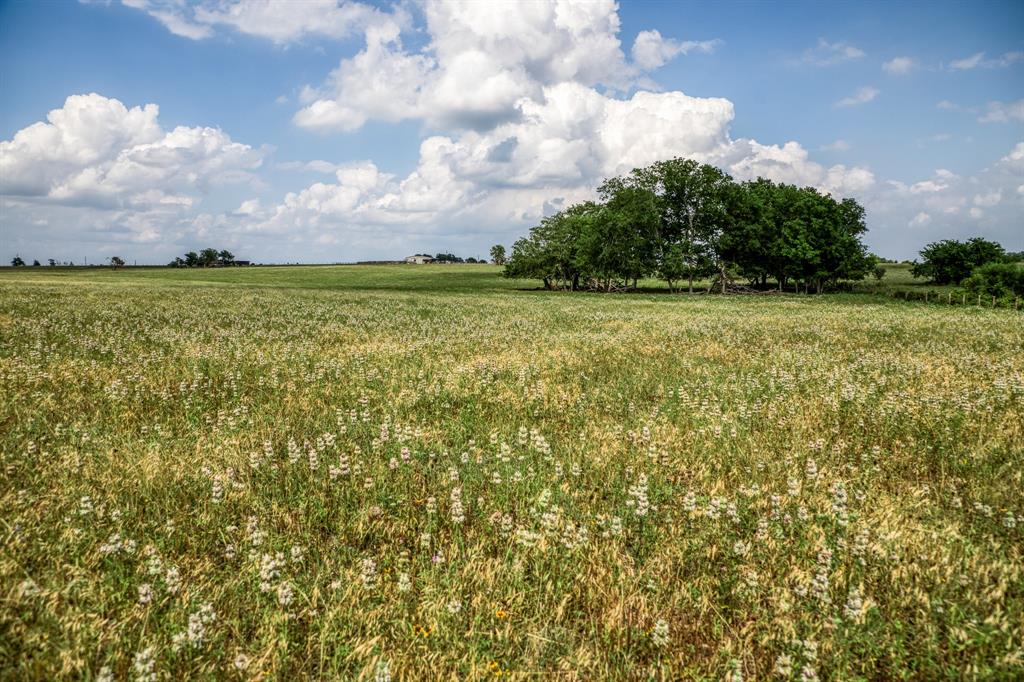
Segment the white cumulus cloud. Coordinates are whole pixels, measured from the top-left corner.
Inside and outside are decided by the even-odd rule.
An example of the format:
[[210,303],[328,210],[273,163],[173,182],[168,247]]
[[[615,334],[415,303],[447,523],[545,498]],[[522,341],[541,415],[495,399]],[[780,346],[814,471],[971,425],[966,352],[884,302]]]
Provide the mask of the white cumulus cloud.
[[885,72],[894,75],[904,75],[912,71],[916,65],[915,61],[912,57],[897,57],[883,63],[882,68]]
[[647,30],[639,32],[635,39],[631,52],[634,63],[642,69],[647,70],[657,69],[678,55],[685,55],[692,51],[710,53],[720,44],[721,40],[693,41],[681,41],[665,38],[656,30]]
[[868,103],[874,100],[880,94],[880,90],[874,87],[866,86],[858,89],[853,95],[838,100],[834,105],[838,108],[844,108],[856,106]]

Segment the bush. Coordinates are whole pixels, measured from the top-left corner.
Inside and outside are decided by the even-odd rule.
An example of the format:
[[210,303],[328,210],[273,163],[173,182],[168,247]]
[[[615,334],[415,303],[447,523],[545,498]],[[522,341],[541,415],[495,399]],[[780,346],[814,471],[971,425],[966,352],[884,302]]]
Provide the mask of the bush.
[[1024,296],[1024,266],[1016,263],[989,263],[974,269],[972,275],[963,283],[973,293],[999,297],[1018,296]]

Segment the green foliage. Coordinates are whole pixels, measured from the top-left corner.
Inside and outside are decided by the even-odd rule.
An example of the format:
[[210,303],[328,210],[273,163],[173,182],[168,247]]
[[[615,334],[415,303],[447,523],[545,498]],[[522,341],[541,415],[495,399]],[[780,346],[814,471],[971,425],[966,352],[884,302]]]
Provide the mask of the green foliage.
[[12,267],[21,267],[25,266],[25,262],[20,256],[16,255],[11,262]]
[[1024,296],[1024,264],[999,262],[991,262],[974,269],[973,274],[963,282],[967,289],[973,293],[999,297],[1018,296]]
[[880,281],[886,276],[887,272],[887,268],[880,263],[875,265],[872,274],[876,281]]
[[860,238],[866,230],[863,208],[851,198],[838,201],[812,188],[801,188],[760,179],[739,185],[718,168],[687,159],[677,158],[657,163],[605,181],[597,190],[602,202],[572,207],[546,219],[527,238],[516,242],[507,272],[510,277],[542,279],[549,288],[568,281],[574,290],[581,281],[604,291],[653,275],[666,281],[671,291],[684,279],[692,292],[694,281],[715,274],[724,291],[732,270],[763,286],[771,276],[781,288],[790,280],[814,285],[818,291],[844,280],[864,279],[874,266]]
[[938,284],[958,284],[968,277],[975,268],[988,263],[1004,261],[1006,255],[1002,246],[995,242],[976,237],[963,242],[955,240],[944,240],[929,244],[919,252],[923,262],[914,264],[913,273],[915,277],[924,277]]
[[506,251],[504,245],[496,245],[491,247],[490,252],[491,261],[496,265],[503,266],[506,261]]

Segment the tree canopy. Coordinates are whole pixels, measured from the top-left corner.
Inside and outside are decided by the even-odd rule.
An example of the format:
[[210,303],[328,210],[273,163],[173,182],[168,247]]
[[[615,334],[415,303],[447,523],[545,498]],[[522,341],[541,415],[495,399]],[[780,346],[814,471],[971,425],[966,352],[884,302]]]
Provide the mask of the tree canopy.
[[606,180],[598,189],[599,201],[577,204],[544,219],[526,237],[516,242],[506,266],[506,276],[541,279],[547,288],[589,288],[607,291],[636,284],[641,277],[655,276],[665,281],[673,292],[682,281],[692,292],[694,281],[711,276],[723,292],[736,275],[763,286],[772,278],[780,288],[791,282],[821,290],[842,280],[863,279],[875,266],[860,238],[866,230],[864,209],[853,199],[838,200],[815,189],[775,183],[762,178],[740,184],[716,167],[676,157]]
[[938,284],[958,284],[970,276],[974,269],[985,264],[1003,262],[1006,258],[1006,253],[1000,244],[978,237],[963,242],[955,240],[944,240],[928,244],[920,253],[922,261],[913,264],[912,273],[915,277],[925,277]]

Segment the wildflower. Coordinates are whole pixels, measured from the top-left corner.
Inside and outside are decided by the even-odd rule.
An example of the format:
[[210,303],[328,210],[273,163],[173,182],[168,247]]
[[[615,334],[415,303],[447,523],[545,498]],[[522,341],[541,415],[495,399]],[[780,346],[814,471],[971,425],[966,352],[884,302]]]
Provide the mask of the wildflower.
[[235,657],[233,661],[233,664],[236,669],[240,671],[244,671],[248,668],[250,664],[250,660],[248,656],[244,653],[239,652]]
[[41,592],[38,586],[32,578],[28,578],[19,583],[19,591],[23,597],[32,597],[37,595]]
[[462,489],[458,487],[452,489],[450,496],[450,512],[452,522],[457,525],[461,525],[465,520],[465,516],[462,501]]
[[294,599],[294,589],[290,581],[282,581],[277,588],[277,602],[283,607],[290,606]]
[[632,499],[627,501],[627,505],[633,507],[635,515],[639,517],[646,516],[650,508],[648,497],[648,485],[646,475],[640,474],[636,484],[629,488],[628,493]]
[[218,504],[222,502],[224,498],[224,488],[222,483],[219,479],[215,479],[212,483],[211,488],[211,499],[214,504]]
[[215,620],[215,614],[211,604],[205,603],[200,606],[198,610],[189,615],[188,624],[186,634],[188,643],[192,646],[198,646],[205,640],[206,634],[206,626]]
[[168,568],[164,576],[165,584],[168,593],[173,594],[177,594],[181,586],[180,571],[175,567],[173,566]]
[[654,625],[651,636],[654,644],[660,648],[667,646],[669,639],[669,623],[663,619],[659,619]]
[[382,660],[377,663],[375,671],[374,680],[376,682],[390,682],[391,678],[390,667],[389,661]]
[[780,677],[785,678],[789,678],[792,673],[792,659],[788,654],[782,653],[776,660],[774,668],[774,672]]
[[135,654],[133,661],[133,668],[135,672],[135,678],[136,682],[154,682],[157,678],[155,671],[155,662],[153,656],[153,647],[147,647],[147,648]]
[[145,583],[138,586],[138,603],[142,605],[149,604],[153,598],[153,590],[152,585],[148,583]]
[[863,602],[861,592],[857,586],[850,589],[846,603],[844,607],[844,616],[849,619],[854,620],[859,619],[863,606]]
[[360,577],[364,586],[368,589],[372,589],[375,587],[377,579],[377,564],[372,558],[364,558],[361,563],[361,572]]
[[297,545],[293,545],[290,549],[291,562],[296,564],[301,563],[304,557],[304,551],[302,547]]
[[280,570],[284,565],[284,557],[282,553],[277,553],[273,555],[266,553],[262,555],[260,565],[260,591],[264,593],[269,593],[273,588],[273,583],[280,577]]
[[495,617],[500,620],[504,620],[508,618],[509,615],[508,612],[498,607],[495,612]]
[[113,682],[114,678],[110,666],[103,666],[98,672],[96,678],[96,682]]
[[450,614],[455,615],[459,613],[462,609],[462,605],[460,601],[456,600],[452,600],[447,603],[446,608]]

